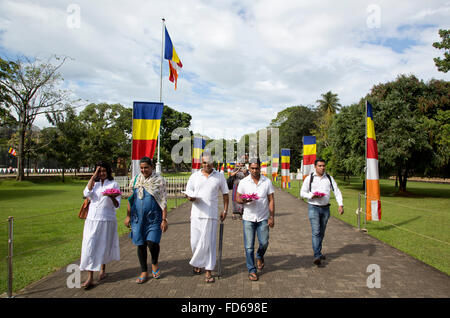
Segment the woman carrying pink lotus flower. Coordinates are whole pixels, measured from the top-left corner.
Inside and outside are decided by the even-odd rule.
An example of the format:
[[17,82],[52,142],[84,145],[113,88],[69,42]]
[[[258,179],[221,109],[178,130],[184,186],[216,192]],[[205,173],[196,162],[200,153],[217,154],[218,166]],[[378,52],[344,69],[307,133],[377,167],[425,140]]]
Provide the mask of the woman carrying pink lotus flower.
[[89,198],[90,202],[88,214],[86,218],[84,226],[82,247],[80,265],[80,270],[89,272],[88,278],[82,285],[83,289],[88,289],[94,286],[93,279],[93,271],[100,271],[99,277],[99,281],[106,278],[106,264],[114,260],[120,260],[120,253],[117,227],[116,210],[120,205],[121,197],[118,184],[113,180],[111,167],[105,162],[98,162],[94,173],[83,192],[85,197]]

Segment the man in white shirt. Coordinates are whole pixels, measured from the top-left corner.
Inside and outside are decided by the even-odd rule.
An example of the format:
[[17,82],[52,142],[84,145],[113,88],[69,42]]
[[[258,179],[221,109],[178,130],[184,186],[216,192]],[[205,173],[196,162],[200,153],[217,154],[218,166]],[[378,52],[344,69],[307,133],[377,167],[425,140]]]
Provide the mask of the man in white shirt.
[[[264,255],[267,249],[269,242],[269,227],[273,228],[274,224],[274,214],[275,210],[274,201],[274,189],[271,181],[263,175],[261,175],[260,161],[259,158],[252,158],[249,162],[250,175],[241,180],[238,186],[236,197],[236,202],[244,204],[243,217],[244,244],[246,255],[246,263],[249,274],[249,278],[252,282],[258,280],[257,269],[262,270],[264,266]],[[254,255],[255,234],[257,235],[259,243],[259,247],[256,254],[257,264],[255,268]],[[245,194],[250,195],[256,193],[259,198],[257,200],[243,199],[241,196]]]
[[228,208],[228,187],[224,175],[213,169],[212,156],[208,153],[203,153],[201,159],[202,169],[192,174],[189,179],[187,184],[185,193],[188,199],[193,202],[191,212],[191,246],[193,255],[190,263],[194,268],[193,270],[194,274],[201,274],[201,268],[205,268],[205,282],[212,283],[215,281],[211,274],[216,262],[216,239],[218,215],[218,191],[223,195],[224,210],[219,217],[221,221],[225,220]]
[[[307,176],[303,182],[301,190],[301,197],[308,199],[308,216],[311,224],[312,234],[312,246],[314,253],[314,264],[318,266],[321,265],[321,261],[325,259],[325,257],[322,253],[322,244],[325,233],[327,223],[330,216],[329,202],[332,189],[339,207],[338,210],[341,216],[344,212],[342,195],[333,177],[332,177],[325,172],[325,161],[321,159],[317,159],[315,162],[315,172]],[[322,196],[318,195],[317,193],[325,194]]]

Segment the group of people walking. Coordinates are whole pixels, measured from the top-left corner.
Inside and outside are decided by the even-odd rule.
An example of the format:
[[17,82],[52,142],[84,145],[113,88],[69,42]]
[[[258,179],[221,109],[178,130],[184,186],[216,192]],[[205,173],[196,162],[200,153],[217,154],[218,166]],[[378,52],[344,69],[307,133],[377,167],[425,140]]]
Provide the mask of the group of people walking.
[[[191,214],[190,241],[192,256],[190,263],[194,275],[201,275],[204,270],[206,284],[216,281],[212,275],[216,263],[216,239],[218,220],[222,222],[227,218],[229,202],[229,188],[224,176],[213,168],[212,156],[208,153],[203,153],[201,159],[202,168],[191,175],[183,192],[187,199],[192,202]],[[231,175],[234,179],[232,197],[233,219],[242,219],[246,263],[249,280],[254,281],[259,279],[258,274],[265,266],[264,257],[269,244],[269,229],[275,227],[275,211],[274,188],[270,179],[261,174],[261,163],[259,158],[250,158],[248,162],[248,170],[241,161]],[[141,272],[135,283],[142,284],[148,280],[147,247],[150,251],[152,263],[151,274],[153,278],[158,279],[161,273],[158,263],[161,235],[168,229],[166,187],[164,178],[155,172],[153,161],[147,157],[140,159],[140,173],[130,181],[131,194],[127,203],[127,214],[124,225],[131,228],[130,238],[137,249]],[[120,259],[115,210],[121,206],[120,194],[104,194],[107,189],[120,189],[111,176],[111,168],[104,162],[98,164],[95,172],[84,190],[84,196],[89,198],[91,202],[84,227],[80,269],[89,272],[88,278],[82,285],[86,290],[93,286],[93,271],[100,271],[99,280],[106,278],[106,263]],[[343,204],[342,195],[334,179],[325,172],[325,162],[319,158],[315,163],[315,171],[304,180],[301,190],[301,197],[308,199],[308,214],[312,231],[313,263],[318,266],[325,257],[322,253],[322,244],[328,219],[330,215],[329,206],[330,194],[333,190],[339,206],[339,213],[343,214]],[[221,194],[224,208],[219,215],[218,206],[218,194]],[[255,263],[255,241],[257,237],[259,245],[257,249]]]

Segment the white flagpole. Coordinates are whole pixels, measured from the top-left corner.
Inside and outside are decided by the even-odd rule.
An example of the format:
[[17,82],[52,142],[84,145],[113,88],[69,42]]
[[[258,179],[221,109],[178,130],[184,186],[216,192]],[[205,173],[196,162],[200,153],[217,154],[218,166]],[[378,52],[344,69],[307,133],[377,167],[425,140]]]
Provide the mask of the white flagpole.
[[[164,42],[165,20],[166,19],[162,18],[162,38],[161,55],[160,74],[160,102],[162,102],[162,78],[163,62],[164,46]],[[161,173],[160,156],[160,137],[161,123],[160,125],[158,135],[158,143],[157,156],[156,171],[157,173]],[[162,118],[161,121],[162,123]]]

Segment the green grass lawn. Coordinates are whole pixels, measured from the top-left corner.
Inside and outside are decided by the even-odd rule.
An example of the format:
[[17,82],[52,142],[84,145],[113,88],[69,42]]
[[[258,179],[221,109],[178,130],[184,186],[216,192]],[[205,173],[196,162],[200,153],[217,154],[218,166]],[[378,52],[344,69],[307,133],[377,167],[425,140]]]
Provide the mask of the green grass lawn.
[[[381,222],[369,221],[364,225],[364,216],[361,214],[361,227],[367,229],[368,234],[450,275],[450,185],[408,181],[406,194],[400,196],[395,189],[393,180],[380,180],[382,215]],[[337,178],[337,182],[344,198],[344,214],[340,216],[337,210],[337,204],[332,194],[330,211],[331,215],[357,228],[357,217],[356,212],[358,205],[358,193],[364,194],[361,180],[353,177],[350,182]],[[285,190],[298,197],[302,182],[294,179],[291,183],[291,189]],[[276,186],[280,186],[280,182],[276,182]],[[364,198],[361,203],[364,208]]]
[[[78,218],[78,212],[83,200],[82,192],[88,180],[79,180],[66,177],[66,182],[62,183],[56,178],[48,178],[40,180],[17,182],[13,180],[0,180],[0,295],[7,290],[7,258],[8,226],[7,219],[10,215],[14,217],[14,255],[13,259],[14,281],[14,291],[20,290],[27,285],[80,258],[84,221]],[[117,213],[119,235],[127,234],[129,230],[122,224],[126,214],[126,200],[124,199]],[[175,199],[168,199],[168,211],[175,206]],[[184,203],[185,199],[177,199],[177,205]]]

